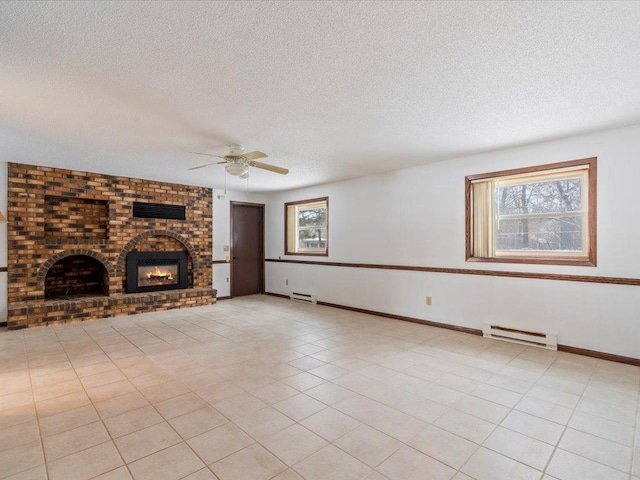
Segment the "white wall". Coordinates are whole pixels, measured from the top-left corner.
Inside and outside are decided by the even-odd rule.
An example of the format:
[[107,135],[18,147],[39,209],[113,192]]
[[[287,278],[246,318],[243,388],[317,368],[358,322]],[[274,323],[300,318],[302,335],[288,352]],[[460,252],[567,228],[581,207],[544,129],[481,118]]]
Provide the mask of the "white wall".
[[[310,257],[284,256],[284,231],[283,202],[329,196],[329,256],[312,260],[358,263],[396,264],[640,278],[640,204],[637,200],[637,183],[640,178],[640,125],[489,153],[347,181],[270,195],[267,202],[267,257],[306,260]],[[291,290],[314,293],[323,301],[475,328],[490,320],[517,327],[558,333],[561,344],[640,358],[640,287],[540,280],[300,265],[267,262],[267,291],[286,295]],[[598,267],[586,267],[466,263],[464,257],[464,176],[472,174],[583,158],[598,156]],[[425,306],[426,295],[433,296],[433,307]]]
[[[213,260],[228,260],[230,252],[223,249],[225,245],[231,246],[230,217],[230,205],[231,201],[257,203],[265,203],[266,199],[264,195],[241,192],[229,191],[213,190]],[[217,289],[217,298],[230,296],[230,264],[213,264],[213,288]]]

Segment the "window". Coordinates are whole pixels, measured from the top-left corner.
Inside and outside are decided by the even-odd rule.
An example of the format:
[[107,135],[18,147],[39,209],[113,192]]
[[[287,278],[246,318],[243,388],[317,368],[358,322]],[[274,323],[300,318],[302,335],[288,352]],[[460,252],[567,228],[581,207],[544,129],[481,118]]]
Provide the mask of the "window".
[[468,261],[555,264],[596,266],[596,157],[574,161],[470,176],[466,177],[466,257]]
[[285,203],[285,254],[310,255],[328,256],[328,197],[316,199]]

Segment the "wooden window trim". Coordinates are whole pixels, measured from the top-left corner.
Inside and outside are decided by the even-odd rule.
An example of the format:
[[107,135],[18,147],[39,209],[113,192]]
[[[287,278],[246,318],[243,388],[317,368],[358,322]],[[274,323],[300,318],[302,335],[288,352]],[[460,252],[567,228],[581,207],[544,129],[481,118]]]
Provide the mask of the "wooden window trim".
[[[284,216],[285,220],[284,233],[284,254],[288,255],[322,257],[327,257],[329,254],[329,196],[321,197],[291,202],[286,202],[284,205]],[[309,252],[295,252],[289,250],[288,239],[289,224],[288,215],[288,207],[298,205],[310,203],[314,203],[316,202],[326,202],[326,228],[327,234],[325,251],[317,253]]]
[[[597,157],[592,157],[581,159],[529,167],[465,176],[465,259],[469,262],[533,264],[556,265],[589,266],[596,267],[597,261]],[[558,258],[544,257],[477,257],[473,256],[472,221],[472,181],[516,175],[521,175],[549,170],[573,167],[576,166],[589,166],[588,183],[588,233],[589,243],[587,256],[574,259],[567,257]]]

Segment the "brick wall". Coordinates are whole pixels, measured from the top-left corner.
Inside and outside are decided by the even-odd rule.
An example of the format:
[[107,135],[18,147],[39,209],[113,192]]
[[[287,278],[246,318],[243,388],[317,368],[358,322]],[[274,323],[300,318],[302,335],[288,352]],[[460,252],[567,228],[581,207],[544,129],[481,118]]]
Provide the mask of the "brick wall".
[[[208,188],[181,185],[46,167],[8,163],[8,282],[9,324],[33,323],[24,319],[24,309],[45,301],[45,274],[59,260],[71,255],[87,255],[99,260],[108,272],[108,292],[111,297],[124,296],[126,254],[130,251],[186,250],[189,255],[189,287],[199,290],[198,303],[210,302],[216,298],[212,287],[212,191]],[[177,220],[132,218],[133,201],[186,206],[186,220]],[[172,308],[182,306],[179,292],[171,294]],[[188,301],[185,293],[185,304],[193,304],[193,294]],[[19,321],[17,315],[18,311],[22,312]],[[47,322],[45,317],[37,321]]]
[[108,239],[108,216],[109,206],[107,201],[75,197],[68,198],[49,195],[45,195],[44,212],[44,237],[46,242],[58,238],[64,243],[65,239],[71,238],[96,239]]

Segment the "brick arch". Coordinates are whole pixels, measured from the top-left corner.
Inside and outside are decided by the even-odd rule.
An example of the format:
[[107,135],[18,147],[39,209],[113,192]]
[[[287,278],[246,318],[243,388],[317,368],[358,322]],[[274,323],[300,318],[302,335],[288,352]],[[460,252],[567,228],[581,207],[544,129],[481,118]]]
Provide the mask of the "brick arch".
[[191,259],[194,271],[197,271],[197,257],[198,251],[193,246],[189,240],[176,232],[169,230],[153,230],[139,234],[127,243],[118,256],[116,261],[117,271],[116,269],[118,275],[124,277],[126,262],[126,257],[128,253],[132,251],[135,246],[141,241],[148,238],[158,236],[165,236],[173,238],[180,242],[186,249]]
[[72,256],[87,256],[95,259],[101,263],[106,268],[110,281],[115,277],[116,271],[111,262],[103,255],[101,253],[86,249],[73,249],[71,250],[66,250],[58,253],[49,258],[39,269],[37,275],[37,282],[43,284],[44,284],[49,269],[60,260]]

